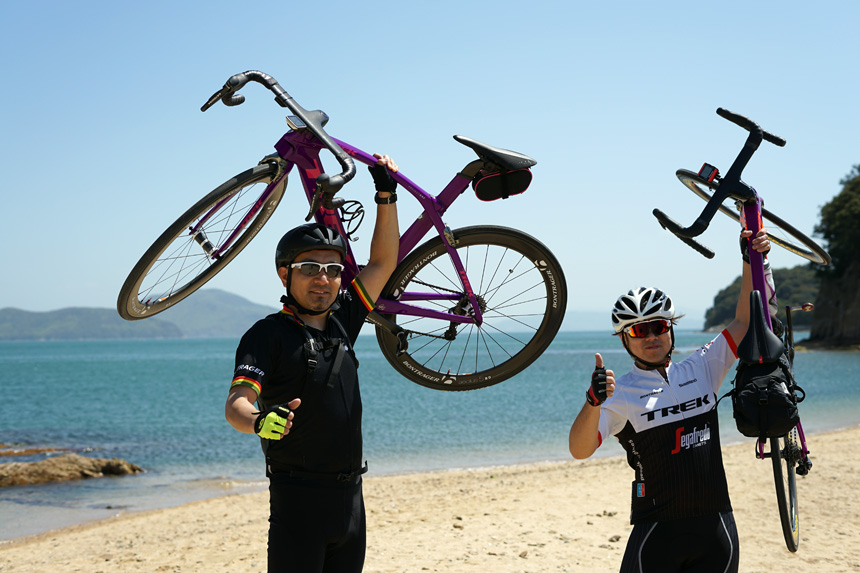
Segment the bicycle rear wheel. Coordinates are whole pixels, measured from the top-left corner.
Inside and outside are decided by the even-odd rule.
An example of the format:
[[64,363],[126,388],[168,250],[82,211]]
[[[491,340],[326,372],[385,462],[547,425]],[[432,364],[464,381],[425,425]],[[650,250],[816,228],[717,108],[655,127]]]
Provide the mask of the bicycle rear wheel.
[[[765,226],[771,241],[775,244],[814,263],[826,266],[830,264],[830,255],[813,240],[773,213],[762,207],[762,217],[766,222]],[[683,184],[706,202],[710,200],[715,189],[720,185],[717,181],[709,182],[693,172],[681,169],[676,171],[676,175]],[[719,211],[736,221],[740,222],[739,209],[733,204],[734,200],[728,199],[719,207]]]
[[[258,205],[264,190],[278,174],[279,166],[274,163],[265,163],[248,170],[225,182],[199,201],[168,227],[144,254],[129,274],[118,296],[117,309],[120,315],[127,320],[143,319],[161,312],[190,295],[212,278],[232,260],[255,236],[273,213],[284,192],[286,176],[273,189],[262,205]],[[220,248],[236,229],[245,229],[226,250],[214,258],[209,254]],[[205,216],[204,220],[195,233],[191,232]],[[255,210],[256,214],[251,222],[247,221]]]
[[770,438],[770,449],[780,519],[785,542],[789,551],[796,552],[799,545],[799,516],[797,502],[796,477],[796,470],[801,458],[801,449],[797,437],[797,430],[793,429],[782,438]]
[[[411,381],[430,388],[449,391],[472,390],[496,384],[517,374],[533,362],[549,345],[560,328],[565,313],[567,297],[566,282],[558,261],[544,245],[529,235],[514,229],[490,226],[455,229],[456,248],[481,306],[483,321],[480,325],[404,315],[384,315],[409,332],[409,350],[398,357],[396,337],[382,327],[377,327],[377,339],[384,356],[396,370]],[[401,294],[421,291],[454,297],[446,301],[432,300],[424,301],[429,308],[468,316],[469,306],[461,282],[441,239],[437,237],[416,248],[400,263],[383,291],[383,297],[396,300]]]

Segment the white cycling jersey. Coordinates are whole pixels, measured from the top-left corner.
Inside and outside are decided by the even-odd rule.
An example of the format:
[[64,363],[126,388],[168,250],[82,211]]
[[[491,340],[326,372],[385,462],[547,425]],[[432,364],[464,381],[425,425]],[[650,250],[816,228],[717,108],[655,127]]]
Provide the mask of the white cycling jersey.
[[721,455],[716,404],[718,391],[726,375],[736,361],[736,346],[726,330],[681,362],[671,362],[667,370],[668,381],[656,370],[644,370],[634,366],[630,372],[617,378],[614,394],[602,404],[598,429],[601,443],[605,436],[614,435],[627,453],[628,463],[636,473],[632,491],[631,523],[659,521],[712,514],[731,510]]

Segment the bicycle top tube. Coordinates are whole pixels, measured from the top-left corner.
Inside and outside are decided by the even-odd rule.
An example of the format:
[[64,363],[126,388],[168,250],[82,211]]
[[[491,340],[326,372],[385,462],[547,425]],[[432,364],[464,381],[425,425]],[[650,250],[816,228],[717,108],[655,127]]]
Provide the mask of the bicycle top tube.
[[[469,185],[471,178],[461,172],[456,174],[442,191],[435,197],[399,171],[391,174],[392,178],[418,201],[425,215],[416,219],[401,237],[398,261],[411,251],[433,226],[441,233],[445,229],[441,217],[456,199]],[[314,190],[309,184],[310,180],[318,176],[323,170],[318,153],[325,147],[308,134],[290,130],[274,146],[281,157],[294,164],[304,173],[303,182],[309,201]],[[375,165],[377,161],[371,154],[343,141],[332,138],[352,159],[369,166]],[[330,224],[334,223],[333,213],[316,213],[319,223]]]

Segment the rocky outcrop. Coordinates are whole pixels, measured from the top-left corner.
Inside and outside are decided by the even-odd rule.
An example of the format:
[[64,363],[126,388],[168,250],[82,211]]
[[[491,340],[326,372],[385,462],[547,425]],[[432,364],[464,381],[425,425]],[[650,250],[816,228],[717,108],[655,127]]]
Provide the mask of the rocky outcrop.
[[824,276],[815,305],[815,312],[808,341],[804,341],[804,345],[820,347],[843,347],[860,346],[860,261],[851,263],[840,277]]
[[70,453],[35,462],[14,462],[0,464],[0,488],[11,486],[109,476],[115,476],[139,473],[143,471],[140,467],[127,461],[116,458],[110,459],[92,458]]

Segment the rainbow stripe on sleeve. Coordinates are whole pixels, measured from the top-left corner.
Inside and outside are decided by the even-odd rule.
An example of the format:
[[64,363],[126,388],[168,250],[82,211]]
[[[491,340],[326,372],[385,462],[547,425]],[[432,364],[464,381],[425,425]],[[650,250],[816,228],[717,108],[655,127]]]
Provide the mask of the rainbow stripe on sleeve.
[[244,376],[238,376],[233,379],[231,384],[231,388],[238,386],[245,386],[250,388],[254,390],[258,396],[261,392],[261,385],[258,381],[248,377]]
[[361,301],[369,312],[373,311],[375,307],[375,301],[370,298],[360,281],[357,277],[351,282],[356,291]]

